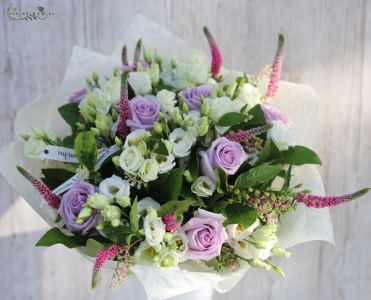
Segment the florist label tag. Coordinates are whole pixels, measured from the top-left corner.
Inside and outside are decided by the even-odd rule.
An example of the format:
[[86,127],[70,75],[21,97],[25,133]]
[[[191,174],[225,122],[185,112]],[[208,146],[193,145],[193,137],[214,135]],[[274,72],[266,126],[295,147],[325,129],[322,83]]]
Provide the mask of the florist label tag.
[[119,146],[117,146],[116,144],[108,148],[104,148],[99,150],[99,152],[96,165],[95,168],[95,170],[98,170],[102,165],[105,160],[110,156],[116,152],[117,152],[120,150]]
[[45,159],[52,160],[67,162],[72,163],[78,163],[78,161],[75,153],[73,149],[57,146],[52,145],[48,145],[40,156],[41,159]]
[[54,193],[58,195],[70,189],[74,184],[78,179],[79,181],[79,177],[77,174],[75,175],[61,185],[57,187],[57,188],[53,190]]
[[[99,150],[99,152],[96,167],[95,165],[95,170],[98,170],[106,159],[110,156],[116,152],[117,152],[121,149],[116,145],[114,145],[109,148],[104,148]],[[57,188],[53,190],[54,193],[59,195],[68,190],[72,187],[77,180],[79,180],[79,176],[76,174],[68,180],[61,185],[57,187]]]

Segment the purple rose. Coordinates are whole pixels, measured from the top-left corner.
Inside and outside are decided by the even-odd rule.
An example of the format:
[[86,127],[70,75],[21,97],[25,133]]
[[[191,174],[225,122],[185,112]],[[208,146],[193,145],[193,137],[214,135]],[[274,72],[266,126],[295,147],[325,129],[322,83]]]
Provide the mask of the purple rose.
[[201,97],[202,95],[205,99],[206,98],[210,97],[211,93],[211,88],[206,85],[202,85],[197,87],[189,88],[179,93],[179,96],[183,98],[187,104],[190,110],[199,110],[201,106]]
[[201,170],[204,175],[207,176],[215,182],[218,181],[214,173],[214,169],[218,167],[225,171],[225,173],[232,175],[235,174],[243,162],[247,159],[247,155],[242,147],[239,143],[231,141],[224,137],[221,137],[212,142],[210,148],[206,151],[200,151],[201,161]]
[[183,227],[184,230],[188,238],[188,250],[187,255],[188,259],[194,260],[198,259],[205,260],[209,260],[220,255],[222,244],[227,241],[228,237],[225,229],[222,224],[225,219],[222,215],[210,212],[199,208],[194,217],[187,222]]
[[265,117],[267,123],[271,123],[273,121],[280,121],[288,125],[289,125],[292,123],[289,117],[281,113],[278,109],[273,106],[269,104],[264,105],[263,103],[261,106],[264,113]]
[[145,97],[141,96],[137,96],[129,102],[132,118],[127,120],[127,124],[131,129],[133,131],[139,129],[149,129],[153,128],[153,123],[159,120],[160,104],[155,98],[154,96],[147,96]]
[[81,224],[77,224],[76,221],[77,217],[82,209],[83,204],[85,204],[89,195],[95,193],[95,187],[89,183],[81,180],[75,183],[70,190],[65,193],[63,197],[58,211],[67,227],[68,230],[72,232],[78,231],[82,231],[82,234],[86,234],[89,230],[95,226],[98,220],[99,212],[96,210],[93,211],[92,215]]

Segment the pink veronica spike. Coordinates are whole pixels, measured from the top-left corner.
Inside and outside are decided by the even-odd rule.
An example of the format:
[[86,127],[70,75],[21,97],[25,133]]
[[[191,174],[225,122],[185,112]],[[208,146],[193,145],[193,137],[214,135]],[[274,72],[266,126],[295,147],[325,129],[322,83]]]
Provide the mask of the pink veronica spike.
[[302,193],[298,194],[295,200],[299,203],[303,203],[308,207],[319,208],[330,207],[349,202],[362,196],[366,194],[370,189],[371,188],[366,188],[359,191],[349,194],[341,196],[319,196],[308,194]]
[[126,124],[126,120],[130,118],[131,114],[130,111],[128,93],[127,73],[123,73],[121,77],[121,83],[120,100],[118,114],[118,128],[117,132],[119,137],[123,139],[127,136],[129,132],[129,128]]
[[99,251],[94,264],[93,269],[92,281],[91,284],[92,288],[95,288],[97,284],[99,271],[104,265],[107,261],[108,260],[115,258],[120,252],[123,248],[123,247],[117,244],[113,244],[108,250],[106,249],[102,249]]
[[223,61],[221,52],[216,43],[213,37],[209,31],[207,27],[204,27],[204,33],[208,41],[211,53],[212,58],[211,69],[212,77],[214,78],[220,73],[222,65],[222,61]]
[[61,201],[61,197],[53,192],[53,191],[49,189],[49,187],[40,180],[31,175],[28,171],[19,166],[17,166],[17,170],[34,186],[46,201],[48,205],[55,209],[59,207]]
[[249,130],[241,131],[236,132],[227,134],[225,137],[230,140],[236,142],[240,143],[251,139],[256,136],[268,131],[271,127],[272,129],[272,124],[269,124],[254,128],[253,128]]
[[270,79],[268,87],[266,94],[266,97],[274,97],[277,93],[278,89],[278,85],[280,81],[281,77],[281,73],[283,58],[283,51],[284,43],[285,39],[283,34],[279,34],[279,37],[277,50],[275,58],[272,66],[272,70],[270,75]]
[[176,220],[175,214],[171,213],[163,217],[162,216],[162,221],[165,225],[166,230],[169,231],[173,231],[177,230],[180,226],[180,222]]

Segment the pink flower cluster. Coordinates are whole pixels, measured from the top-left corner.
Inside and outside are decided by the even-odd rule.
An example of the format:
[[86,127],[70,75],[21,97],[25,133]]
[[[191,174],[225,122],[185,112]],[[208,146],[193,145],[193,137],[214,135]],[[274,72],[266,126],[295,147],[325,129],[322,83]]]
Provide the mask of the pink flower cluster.
[[61,201],[61,197],[53,192],[53,191],[49,189],[49,187],[40,180],[34,177],[28,172],[26,170],[19,166],[17,166],[17,170],[34,186],[46,201],[48,205],[55,209],[59,207]]
[[368,188],[349,194],[341,196],[318,196],[309,194],[301,193],[296,197],[296,201],[299,203],[303,203],[308,207],[319,208],[330,207],[349,202],[362,196],[368,192],[371,189]]

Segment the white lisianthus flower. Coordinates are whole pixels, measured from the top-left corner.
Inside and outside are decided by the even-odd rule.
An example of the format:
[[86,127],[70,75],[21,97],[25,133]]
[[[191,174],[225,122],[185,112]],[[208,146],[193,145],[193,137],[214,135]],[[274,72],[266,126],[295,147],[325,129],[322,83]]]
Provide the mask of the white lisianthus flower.
[[245,230],[241,225],[237,224],[231,224],[226,226],[227,233],[230,239],[240,241],[249,237],[253,232],[260,224],[259,219],[256,219],[254,223],[247,228]]
[[151,215],[153,214],[149,214],[144,218],[143,225],[146,240],[150,246],[155,246],[160,244],[163,240],[164,235],[166,231],[165,226],[165,224],[163,223],[161,218]]
[[184,59],[173,59],[176,65],[173,69],[173,64],[170,60],[165,60],[162,65],[163,69],[160,75],[160,77],[166,85],[169,85],[180,90],[184,89],[190,86],[194,86],[203,84],[208,80],[209,76],[209,64],[207,56],[202,52],[196,50],[192,50],[188,56]]
[[135,146],[131,146],[129,147],[124,149],[119,158],[119,162],[120,166],[122,169],[130,174],[136,174],[136,173],[142,165],[144,161],[144,159],[139,148]]
[[268,131],[267,136],[267,138],[272,140],[279,149],[280,150],[288,150],[288,148],[295,145],[294,140],[293,133],[291,127],[284,123],[280,121],[273,121],[270,123],[274,126]]
[[33,158],[39,158],[39,157],[43,152],[47,146],[42,140],[35,139],[34,137],[30,137],[24,145],[24,154],[26,157]]
[[261,93],[259,89],[251,84],[247,83],[241,87],[241,88],[239,93],[237,97],[233,102],[236,106],[237,110],[241,110],[245,105],[246,107],[246,111],[248,111],[254,107],[255,106],[261,103],[262,94]]
[[187,131],[188,132],[193,136],[196,138],[198,135],[198,126],[201,116],[200,112],[195,110],[191,110],[185,115],[183,121],[183,125],[186,125]]
[[180,158],[185,157],[190,155],[191,149],[192,146],[195,141],[195,137],[185,131],[181,128],[176,128],[171,132],[169,136],[169,140],[173,147],[172,152],[175,157]]
[[165,89],[163,89],[157,93],[156,98],[160,103],[161,110],[164,112],[168,112],[169,110],[175,106],[176,102],[175,98],[176,94],[175,93]]
[[150,133],[145,130],[146,129],[138,129],[134,131],[127,135],[125,140],[124,147],[126,148],[130,146],[138,146],[140,142],[142,142],[145,137]]
[[156,211],[159,209],[160,209],[160,204],[152,198],[150,197],[146,197],[138,201],[138,205],[137,210],[139,215],[143,213],[143,212],[147,210],[147,208],[151,207],[152,208]]
[[229,97],[223,96],[218,98],[213,99],[209,98],[206,99],[210,106],[210,110],[208,115],[211,120],[215,123],[217,123],[222,116],[227,113],[236,111],[232,101]]
[[104,91],[102,95],[102,96],[104,99],[112,104],[118,104],[120,101],[121,82],[121,78],[119,76],[115,76],[108,80],[105,87],[104,86]]
[[258,258],[259,259],[264,260],[271,256],[271,249],[275,246],[278,241],[278,239],[276,235],[277,225],[268,224],[256,229],[252,235],[252,236],[256,242],[257,241],[263,248],[264,249],[257,249],[259,248],[253,246],[250,250],[251,253],[254,258]]
[[172,232],[172,237],[170,243],[176,246],[175,250],[174,250],[178,257],[179,262],[183,262],[187,260],[187,256],[186,256],[188,249],[188,236],[187,236],[182,228],[180,228],[176,231]]
[[140,72],[130,72],[129,75],[128,82],[133,89],[136,95],[141,95],[143,96],[149,94],[152,90],[151,79],[147,73],[143,71],[138,71]]
[[167,173],[168,172],[174,168],[176,164],[174,155],[170,153],[169,155],[163,155],[156,153],[154,153],[150,156],[158,162],[159,168],[159,174]]
[[212,196],[212,195],[216,188],[216,186],[212,180],[209,177],[205,176],[200,176],[192,183],[191,187],[191,191],[198,196],[203,197],[207,197]]
[[129,196],[130,194],[130,186],[129,182],[115,175],[113,175],[109,178],[107,178],[100,182],[99,187],[99,193],[105,195],[111,199],[122,196]]
[[146,182],[153,181],[157,179],[158,178],[159,170],[159,165],[156,159],[145,159],[143,163],[138,172],[138,174],[143,181]]

